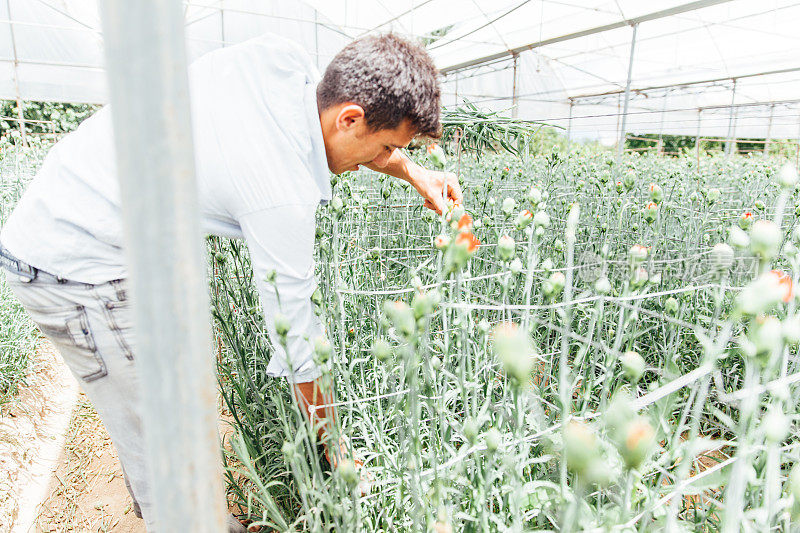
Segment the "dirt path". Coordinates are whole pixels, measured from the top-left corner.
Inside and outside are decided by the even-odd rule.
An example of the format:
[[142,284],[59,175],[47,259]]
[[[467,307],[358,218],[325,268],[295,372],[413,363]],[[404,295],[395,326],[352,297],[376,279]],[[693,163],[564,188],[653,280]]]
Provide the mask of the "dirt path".
[[[120,464],[111,440],[100,419],[84,394],[80,393],[68,429],[63,449],[50,485],[47,499],[43,503],[33,531],[37,533],[86,532],[146,533],[143,521],[136,517],[132,509],[132,502],[124,481]],[[220,420],[220,436],[227,435],[231,432],[230,425]]]
[[[110,438],[94,409],[50,343],[43,340],[34,358],[27,384],[22,388],[15,402],[5,405],[0,412],[0,533],[89,532],[145,533],[144,521],[135,516],[117,455]],[[232,430],[226,419],[225,409],[221,409],[220,436],[225,438]]]
[[43,340],[38,347],[25,383],[15,398],[0,409],[0,532],[27,533],[36,516],[38,503],[46,496],[51,473],[60,453],[79,387],[51,344]]
[[144,523],[132,512],[132,502],[125,485],[117,455],[110,438],[87,398],[81,392],[71,419],[64,447],[49,488],[49,496],[43,503],[33,531],[40,532],[94,532],[145,533]]

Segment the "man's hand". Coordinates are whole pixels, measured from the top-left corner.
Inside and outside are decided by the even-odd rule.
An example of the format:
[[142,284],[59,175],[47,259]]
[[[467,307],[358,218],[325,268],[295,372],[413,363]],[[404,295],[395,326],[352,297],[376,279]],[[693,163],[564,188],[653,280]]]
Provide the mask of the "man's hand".
[[447,198],[457,203],[463,203],[463,195],[456,175],[452,173],[429,170],[413,162],[399,150],[395,150],[386,162],[380,166],[370,163],[365,164],[368,168],[406,181],[413,185],[425,201],[425,206],[441,214],[446,207],[443,191],[445,180],[447,184]]
[[433,210],[440,214],[446,209],[446,202],[443,196],[443,192],[445,181],[447,185],[447,199],[451,199],[454,203],[458,204],[463,202],[463,196],[457,176],[453,173],[430,170],[420,166],[415,166],[409,174],[409,181],[423,198],[425,207]]

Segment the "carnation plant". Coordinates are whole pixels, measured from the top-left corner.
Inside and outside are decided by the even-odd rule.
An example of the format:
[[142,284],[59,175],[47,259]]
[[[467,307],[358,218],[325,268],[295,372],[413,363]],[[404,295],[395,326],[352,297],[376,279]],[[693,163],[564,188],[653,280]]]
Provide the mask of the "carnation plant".
[[327,326],[328,339],[314,342],[339,414],[337,429],[369,476],[347,461],[333,468],[321,459],[319,445],[283,382],[265,376],[273,340],[266,338],[245,249],[233,241],[213,240],[212,288],[219,345],[221,386],[236,430],[228,454],[231,497],[254,523],[282,531],[748,531],[792,530],[800,518],[800,477],[796,417],[800,318],[797,314],[798,249],[796,172],[778,161],[756,158],[663,159],[631,154],[618,165],[611,154],[581,149],[525,159],[487,154],[480,161],[467,153],[441,164],[460,174],[466,201],[439,216],[422,208],[412,189],[377,174],[363,171],[334,179],[335,200],[319,212],[317,310]]

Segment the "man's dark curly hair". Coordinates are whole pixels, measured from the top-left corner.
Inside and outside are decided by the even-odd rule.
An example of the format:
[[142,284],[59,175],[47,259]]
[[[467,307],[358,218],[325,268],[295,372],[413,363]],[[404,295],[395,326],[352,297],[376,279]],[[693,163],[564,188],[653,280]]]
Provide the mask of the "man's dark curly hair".
[[350,43],[336,55],[328,66],[317,88],[317,103],[321,111],[338,104],[350,102],[360,105],[364,109],[366,122],[373,131],[396,128],[407,118],[417,133],[435,138],[440,135],[440,103],[441,93],[438,81],[438,71],[428,53],[420,46],[393,34],[377,36],[367,36]]

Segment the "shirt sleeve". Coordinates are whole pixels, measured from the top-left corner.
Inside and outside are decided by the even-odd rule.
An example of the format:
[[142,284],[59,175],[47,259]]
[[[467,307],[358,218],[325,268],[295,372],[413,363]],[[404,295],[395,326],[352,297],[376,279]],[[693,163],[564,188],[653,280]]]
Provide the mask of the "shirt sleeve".
[[[321,375],[321,370],[313,361],[313,342],[316,337],[325,335],[322,325],[314,311],[311,296],[316,288],[313,253],[315,230],[315,211],[318,203],[310,204],[295,204],[268,208],[240,216],[239,223],[250,253],[255,282],[260,296],[269,336],[275,349],[266,371],[272,376],[285,377],[294,382],[312,381]],[[278,311],[289,319],[291,327],[286,339],[288,355],[280,344],[275,330],[274,319]],[[273,284],[266,281],[267,274],[274,269],[276,273],[277,296]]]

